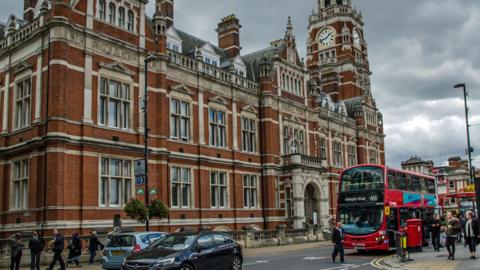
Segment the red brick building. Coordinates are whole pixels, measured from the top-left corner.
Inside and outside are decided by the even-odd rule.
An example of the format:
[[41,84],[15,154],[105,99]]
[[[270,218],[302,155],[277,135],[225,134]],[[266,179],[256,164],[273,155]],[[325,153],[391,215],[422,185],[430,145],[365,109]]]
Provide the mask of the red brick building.
[[[265,49],[246,55],[241,54],[240,20],[233,15],[224,18],[217,24],[218,40],[217,46],[174,27],[174,0],[156,0],[155,14],[150,19],[145,12],[146,0],[52,0],[26,0],[23,19],[12,17],[0,28],[1,135],[0,140],[0,231],[8,235],[15,231],[56,228],[84,233],[93,228],[110,228],[114,215],[121,215],[123,226],[141,229],[143,225],[127,218],[121,209],[133,197],[144,198],[137,194],[133,173],[133,161],[142,158],[144,121],[142,112],[143,90],[147,83],[149,106],[148,117],[150,158],[148,163],[150,186],[159,192],[154,197],[163,200],[171,209],[168,219],[150,221],[154,229],[172,231],[184,226],[194,227],[207,226],[219,230],[235,230],[250,225],[258,229],[273,228],[280,224],[300,228],[305,223],[326,225],[328,218],[335,213],[337,178],[342,168],[362,163],[384,164],[384,151],[382,119],[370,91],[368,58],[361,15],[351,7],[351,1],[319,1],[317,10],[309,19],[308,59],[305,64],[299,57],[290,19],[284,37],[272,42]],[[157,57],[150,65],[146,82],[144,60],[149,54]]]

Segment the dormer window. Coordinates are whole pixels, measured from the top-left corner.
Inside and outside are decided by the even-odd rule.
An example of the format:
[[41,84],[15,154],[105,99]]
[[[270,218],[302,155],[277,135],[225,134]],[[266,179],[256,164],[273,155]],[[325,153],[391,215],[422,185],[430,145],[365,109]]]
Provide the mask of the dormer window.
[[119,15],[118,22],[120,27],[124,28],[125,26],[125,9],[122,7],[120,7],[119,10]]
[[116,7],[114,3],[110,3],[109,6],[109,21],[111,24],[115,24],[116,20]]

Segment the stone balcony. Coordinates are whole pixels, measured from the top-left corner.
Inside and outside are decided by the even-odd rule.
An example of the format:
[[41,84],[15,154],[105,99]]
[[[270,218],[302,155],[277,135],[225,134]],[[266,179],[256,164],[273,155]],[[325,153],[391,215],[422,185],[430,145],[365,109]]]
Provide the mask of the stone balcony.
[[292,154],[290,155],[284,156],[282,159],[283,166],[288,167],[302,167],[320,170],[324,170],[328,167],[327,160],[325,159],[321,159],[316,157],[304,155],[302,154]]

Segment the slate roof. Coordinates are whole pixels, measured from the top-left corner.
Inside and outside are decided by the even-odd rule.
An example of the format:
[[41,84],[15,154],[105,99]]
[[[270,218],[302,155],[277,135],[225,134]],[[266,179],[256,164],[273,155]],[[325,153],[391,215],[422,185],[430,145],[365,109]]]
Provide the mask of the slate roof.
[[242,57],[244,61],[247,68],[247,79],[255,81],[259,78],[259,66],[265,59],[267,62],[271,62],[275,54],[279,53],[282,47],[280,46],[273,46],[273,45],[269,47],[249,54]]
[[[182,53],[188,55],[193,54],[195,51],[196,47],[203,47],[208,42],[191,35],[176,28],[174,29],[182,40]],[[210,44],[214,49],[216,53],[216,54],[220,55],[221,61],[222,63],[230,58],[228,56],[224,50],[210,43]]]
[[419,163],[423,163],[427,162],[425,161],[419,157],[417,156],[413,156],[411,157],[407,160],[403,162],[402,161],[402,165],[415,164]]
[[355,108],[359,106],[362,106],[364,99],[363,101],[363,97],[359,96],[359,97],[350,98],[350,99],[343,100],[347,108],[347,112],[348,116],[354,118],[355,116]]

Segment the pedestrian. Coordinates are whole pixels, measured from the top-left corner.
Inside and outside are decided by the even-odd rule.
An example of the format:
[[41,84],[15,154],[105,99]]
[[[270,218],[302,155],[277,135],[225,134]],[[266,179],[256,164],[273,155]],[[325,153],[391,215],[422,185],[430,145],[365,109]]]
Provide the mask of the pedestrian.
[[81,267],[81,266],[79,262],[80,255],[81,257],[82,244],[81,240],[77,232],[72,235],[72,239],[71,242],[68,246],[69,251],[69,255],[67,261],[67,266],[71,263],[75,263],[77,267]]
[[98,239],[96,231],[91,231],[91,233],[89,241],[89,246],[88,248],[90,253],[89,262],[91,264],[93,263],[96,256],[96,254],[98,250],[102,250],[104,246]]
[[449,260],[454,260],[455,258],[455,248],[458,232],[459,225],[460,223],[458,219],[454,217],[452,213],[448,211],[446,221],[446,246],[449,254],[448,259]]
[[32,231],[32,237],[29,241],[29,246],[31,257],[31,262],[30,266],[31,270],[40,270],[40,261],[41,253],[44,249],[45,243],[42,237],[40,237],[36,231]]
[[479,234],[479,225],[478,220],[474,219],[473,212],[471,211],[467,211],[466,216],[467,218],[465,223],[462,227],[465,237],[465,246],[467,246],[468,245],[471,255],[470,259],[476,259],[476,247]]
[[57,229],[54,229],[53,234],[52,247],[53,253],[54,251],[54,256],[52,261],[48,268],[48,270],[53,270],[54,267],[57,262],[61,263],[60,264],[60,270],[65,270],[65,263],[62,256],[62,253],[64,249],[64,239]]
[[19,270],[21,261],[23,244],[21,234],[17,233],[12,238],[9,243],[11,252],[11,259],[10,270]]
[[332,237],[332,242],[334,245],[334,249],[332,255],[332,260],[334,264],[336,259],[336,258],[339,253],[340,253],[340,257],[342,264],[344,261],[344,245],[343,247],[344,241],[344,234],[345,236],[344,230],[342,227],[342,223],[337,221],[336,225],[333,230]]
[[432,244],[434,248],[434,251],[439,252],[440,248],[440,240],[441,226],[440,219],[438,214],[435,214],[433,218],[430,220],[430,224],[429,224],[431,236]]

